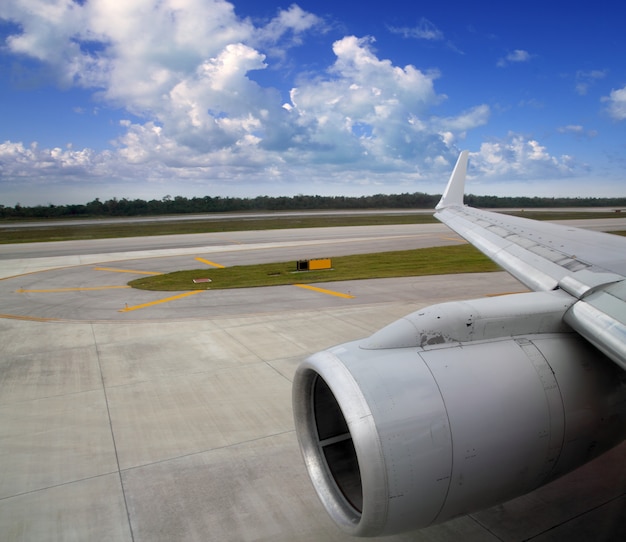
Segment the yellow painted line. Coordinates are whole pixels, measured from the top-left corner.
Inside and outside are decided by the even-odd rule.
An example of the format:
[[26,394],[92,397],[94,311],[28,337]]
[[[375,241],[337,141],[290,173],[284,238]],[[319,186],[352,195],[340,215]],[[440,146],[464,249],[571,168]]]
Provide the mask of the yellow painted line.
[[146,271],[134,270],[130,270],[114,268],[102,267],[97,267],[93,270],[100,271],[107,271],[125,273],[139,274],[148,275],[160,275],[164,273],[158,272]]
[[18,293],[52,293],[59,292],[82,291],[91,291],[113,289],[131,288],[127,285],[116,285],[114,286],[86,287],[65,288],[49,289],[25,289],[21,288],[15,291]]
[[309,285],[303,284],[295,284],[293,285],[301,288],[310,290],[329,295],[350,299],[354,298],[354,296],[321,288]]
[[440,239],[444,240],[460,242],[461,243],[466,244],[469,243],[465,240],[461,238],[455,237],[457,238],[451,237],[441,236]]
[[0,318],[12,319],[19,320],[29,321],[42,322],[49,322],[56,321],[59,319],[51,318],[36,317],[16,315],[6,314],[0,314]]
[[176,300],[193,295],[204,292],[204,290],[193,290],[195,291],[190,291],[174,296],[142,304],[129,307],[127,306],[123,309],[121,309],[117,312],[128,312],[149,307],[159,304],[168,302]]
[[225,268],[225,266],[212,262],[203,258],[197,257],[196,256],[195,260],[217,268]]

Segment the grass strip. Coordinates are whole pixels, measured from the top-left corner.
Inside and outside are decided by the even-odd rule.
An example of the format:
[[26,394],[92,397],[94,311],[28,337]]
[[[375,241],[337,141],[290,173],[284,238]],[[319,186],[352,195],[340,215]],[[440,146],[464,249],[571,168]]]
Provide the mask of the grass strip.
[[[332,269],[297,272],[295,261],[278,263],[229,267],[225,268],[184,270],[151,277],[139,278],[128,283],[131,287],[148,290],[165,291],[181,291],[201,289],[221,289],[317,283],[337,281],[431,275],[498,271],[499,267],[470,245],[453,245],[412,250],[345,256],[332,258]],[[211,279],[207,282],[194,284],[193,279]]]
[[431,214],[382,214],[350,216],[334,216],[330,215],[318,216],[304,214],[300,216],[288,216],[272,215],[265,218],[247,218],[243,215],[238,218],[210,218],[194,220],[139,222],[121,221],[117,223],[98,224],[95,219],[94,223],[56,226],[53,221],[42,221],[41,225],[26,227],[0,222],[0,244],[117,238],[144,236],[224,232],[299,228],[377,225],[416,224],[434,223],[438,222]]
[[[39,226],[20,227],[18,223],[0,222],[0,244],[78,240],[181,234],[207,233],[239,231],[285,229],[292,228],[329,227],[435,223],[439,222],[430,214],[419,213],[411,214],[368,214],[348,216],[336,215],[317,215],[304,212],[300,216],[273,214],[261,218],[240,216],[235,218],[214,217],[186,220],[181,215],[181,220],[134,222],[121,219],[119,223],[107,223],[99,224],[96,218],[90,223],[82,223],[74,225],[56,225],[53,220],[42,220]],[[606,218],[615,218],[621,216],[615,213],[601,212],[517,211],[509,214],[537,220],[558,220]]]

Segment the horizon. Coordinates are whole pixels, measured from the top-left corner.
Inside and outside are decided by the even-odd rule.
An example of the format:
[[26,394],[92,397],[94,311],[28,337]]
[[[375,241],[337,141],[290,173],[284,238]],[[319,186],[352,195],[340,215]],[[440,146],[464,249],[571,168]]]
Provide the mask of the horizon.
[[[381,193],[357,196],[331,196],[320,194],[298,194],[291,196],[270,196],[266,194],[239,197],[227,196],[197,196],[189,197],[178,195],[167,195],[162,198],[149,200],[138,198],[131,199],[114,197],[103,200],[98,197],[86,202],[72,203],[23,205],[19,202],[12,206],[0,204],[0,210],[7,210],[51,208],[59,209],[74,207],[87,207],[93,204],[100,204],[105,205],[112,202],[145,203],[151,203],[155,202],[166,205],[171,202],[175,203],[180,198],[187,201],[200,200],[207,198],[214,200],[223,200],[230,199],[241,201],[252,201],[264,198],[279,200],[283,199],[308,198],[357,200],[371,198],[404,198],[420,195],[430,199],[437,200],[441,199],[442,193],[408,192],[402,193]],[[612,206],[626,206],[626,196],[610,197],[598,197],[594,196],[580,197],[520,196],[501,196],[466,193],[463,199],[494,200],[506,201],[511,200],[537,200],[539,204],[547,200],[555,200],[555,204],[581,203],[580,208],[589,209],[596,207],[600,209],[608,208]],[[255,209],[201,211],[207,213],[261,211],[267,210],[274,211],[281,209],[261,208]],[[373,208],[390,210],[399,209],[431,210],[431,206],[418,207],[414,206],[378,207]],[[284,209],[288,211],[317,211],[326,209],[313,207],[301,208],[292,206]],[[478,201],[471,204],[483,207],[501,208],[500,207],[487,205],[487,201]],[[535,210],[541,208],[558,210],[567,208],[558,206],[554,207],[530,207]],[[355,206],[354,210],[363,210],[368,208]],[[174,210],[172,214],[184,214],[186,213]],[[148,212],[143,214],[151,215],[155,213]],[[623,205],[619,202],[623,200]]]

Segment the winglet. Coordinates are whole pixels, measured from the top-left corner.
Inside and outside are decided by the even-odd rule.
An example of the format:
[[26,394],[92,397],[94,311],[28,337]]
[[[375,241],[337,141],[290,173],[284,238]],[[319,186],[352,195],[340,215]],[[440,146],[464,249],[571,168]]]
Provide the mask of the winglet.
[[460,153],[460,154],[454,169],[441,199],[437,205],[435,210],[440,210],[446,207],[454,205],[463,205],[463,201],[465,184],[465,180],[467,169],[469,151],[465,150]]

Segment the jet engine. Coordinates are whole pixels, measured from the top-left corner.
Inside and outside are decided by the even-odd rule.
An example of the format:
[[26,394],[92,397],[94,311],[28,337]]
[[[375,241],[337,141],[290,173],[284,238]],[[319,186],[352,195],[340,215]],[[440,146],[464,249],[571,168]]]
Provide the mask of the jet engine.
[[341,529],[354,536],[387,535],[421,528],[506,501],[528,492],[581,465],[621,442],[626,434],[626,387],[623,371],[563,323],[563,314],[576,300],[562,291],[553,291],[436,305],[416,312],[359,341],[344,344],[313,355],[298,366],[293,385],[293,404],[296,429],[304,461],[314,486],[326,510]]

